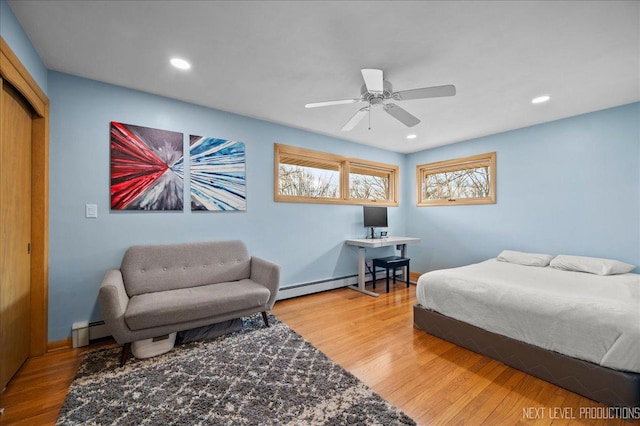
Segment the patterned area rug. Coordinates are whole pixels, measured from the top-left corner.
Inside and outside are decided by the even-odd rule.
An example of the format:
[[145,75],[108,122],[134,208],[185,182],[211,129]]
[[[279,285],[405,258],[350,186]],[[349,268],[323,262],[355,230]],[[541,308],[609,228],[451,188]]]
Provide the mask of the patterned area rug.
[[375,393],[355,377],[331,361],[322,353],[280,321],[271,315],[271,327],[265,328],[259,315],[244,320],[243,330],[214,340],[191,343],[176,347],[168,353],[154,358],[130,360],[124,367],[119,367],[120,347],[103,348],[87,354],[70,389],[57,421],[57,425],[137,425],[141,424],[212,425],[415,425],[414,421]]

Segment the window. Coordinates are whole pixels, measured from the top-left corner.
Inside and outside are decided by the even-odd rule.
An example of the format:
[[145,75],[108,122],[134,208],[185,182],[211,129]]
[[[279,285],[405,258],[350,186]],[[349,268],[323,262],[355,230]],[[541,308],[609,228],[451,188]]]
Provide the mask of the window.
[[468,157],[420,165],[417,166],[417,206],[423,206],[469,204],[490,204],[496,202],[496,152]]
[[371,164],[361,164],[349,162],[349,198],[353,200],[374,201],[388,201],[391,197],[391,183],[395,181],[395,169],[390,169],[389,166],[375,166]]
[[285,155],[280,158],[279,173],[278,194],[285,196],[292,196],[312,198],[340,199],[340,184],[341,164],[335,160],[316,158],[299,155]]
[[398,166],[345,157],[286,145],[275,144],[275,172],[274,195],[275,201],[296,202],[312,202],[346,204],[372,204],[392,206],[398,206]]

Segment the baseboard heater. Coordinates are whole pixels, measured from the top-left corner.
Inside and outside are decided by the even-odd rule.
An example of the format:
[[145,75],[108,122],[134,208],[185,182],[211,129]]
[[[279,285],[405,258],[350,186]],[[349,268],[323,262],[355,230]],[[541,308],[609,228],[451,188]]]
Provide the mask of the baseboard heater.
[[[357,275],[342,276],[344,277],[333,278],[298,284],[286,287],[280,288],[276,300],[282,300],[339,288],[357,284]],[[72,328],[72,340],[73,348],[87,346],[92,341],[111,336],[103,320],[89,322],[86,321],[73,323]],[[372,275],[368,272],[365,276],[366,281],[372,281]],[[384,269],[377,279],[384,281]],[[399,269],[395,274],[402,275]]]
[[98,321],[94,321],[89,323],[89,339],[90,341],[99,339],[110,336],[109,332],[103,319]]
[[[298,284],[280,288],[276,300],[282,300],[320,292],[345,287],[352,285],[357,285],[357,274],[334,278]],[[385,275],[384,269],[382,269],[380,273],[376,269],[378,282],[384,285]],[[366,272],[365,277],[365,281],[368,282],[372,280],[372,274]],[[403,275],[400,267],[396,272],[396,276]]]
[[88,322],[86,321],[73,323],[72,328],[72,342],[73,348],[75,348],[89,345],[91,341],[110,336],[105,323],[102,319],[98,321]]
[[357,275],[352,275],[341,277],[298,284],[280,288],[276,300],[282,300],[320,292],[353,285],[357,283]]

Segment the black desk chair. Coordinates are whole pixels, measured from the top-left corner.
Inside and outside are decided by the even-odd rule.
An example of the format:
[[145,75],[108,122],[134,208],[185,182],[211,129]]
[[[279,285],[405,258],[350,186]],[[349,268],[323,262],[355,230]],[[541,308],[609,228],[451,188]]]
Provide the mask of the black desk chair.
[[397,268],[406,266],[406,276],[405,274],[407,289],[410,285],[409,278],[409,269],[410,259],[408,258],[396,256],[390,256],[388,257],[380,258],[376,258],[372,260],[373,264],[373,287],[375,290],[376,280],[376,267],[381,267],[386,269],[386,292],[389,293],[389,273],[390,269],[393,270],[393,283],[396,284],[396,276],[395,272]]

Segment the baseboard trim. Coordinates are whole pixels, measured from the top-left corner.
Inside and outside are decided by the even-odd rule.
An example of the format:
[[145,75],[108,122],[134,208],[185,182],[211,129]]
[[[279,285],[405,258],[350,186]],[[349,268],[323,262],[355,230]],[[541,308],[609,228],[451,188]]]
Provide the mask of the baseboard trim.
[[65,339],[53,342],[48,342],[47,345],[47,352],[51,352],[63,349],[71,348],[72,346],[72,341],[71,337]]
[[[280,288],[276,300],[282,300],[311,294],[355,285],[357,285],[357,275],[350,275],[341,277],[327,279],[304,283],[302,283]],[[365,273],[365,282],[369,282],[373,279],[371,273]],[[381,272],[378,276],[378,280],[384,280],[384,270],[381,270]],[[401,275],[402,273],[399,267],[395,274]],[[410,273],[410,281],[415,282],[412,278],[414,273]]]

